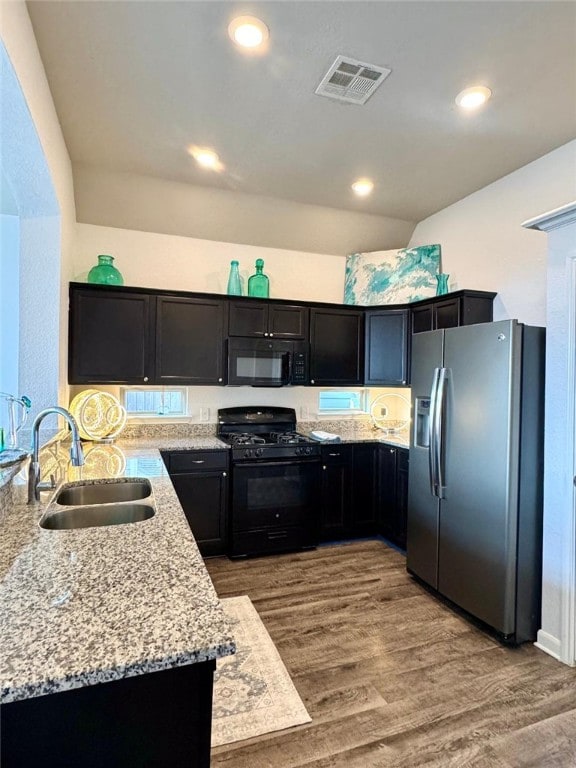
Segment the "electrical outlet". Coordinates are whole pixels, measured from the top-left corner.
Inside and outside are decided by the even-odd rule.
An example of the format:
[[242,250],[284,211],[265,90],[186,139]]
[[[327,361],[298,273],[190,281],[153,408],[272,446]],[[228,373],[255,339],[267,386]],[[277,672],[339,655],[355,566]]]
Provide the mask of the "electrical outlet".
[[300,416],[301,420],[305,421],[309,419],[309,410],[308,406],[304,405],[303,404],[300,408]]
[[210,418],[210,409],[209,407],[201,406],[199,410],[200,410],[200,421],[203,422],[209,422]]
[[386,417],[388,412],[388,410],[386,406],[381,406],[380,409],[380,416],[382,417]]

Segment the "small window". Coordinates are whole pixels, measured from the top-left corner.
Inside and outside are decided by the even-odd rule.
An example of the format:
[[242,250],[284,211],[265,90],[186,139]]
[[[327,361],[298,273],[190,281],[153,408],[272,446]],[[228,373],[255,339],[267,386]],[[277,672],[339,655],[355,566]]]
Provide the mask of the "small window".
[[328,390],[319,392],[319,413],[337,412],[346,413],[360,413],[365,412],[365,393],[361,391],[341,390]]
[[140,389],[134,388],[122,388],[122,395],[123,403],[129,416],[166,417],[176,416],[181,417],[187,414],[186,388],[168,388],[156,389],[144,388]]

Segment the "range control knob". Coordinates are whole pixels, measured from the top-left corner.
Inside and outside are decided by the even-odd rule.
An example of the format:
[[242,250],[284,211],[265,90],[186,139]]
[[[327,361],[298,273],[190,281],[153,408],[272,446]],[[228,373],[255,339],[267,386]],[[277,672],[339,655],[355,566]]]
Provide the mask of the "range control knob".
[[257,448],[259,449],[255,449],[254,453],[255,457],[261,457],[263,454],[263,449],[261,448]]

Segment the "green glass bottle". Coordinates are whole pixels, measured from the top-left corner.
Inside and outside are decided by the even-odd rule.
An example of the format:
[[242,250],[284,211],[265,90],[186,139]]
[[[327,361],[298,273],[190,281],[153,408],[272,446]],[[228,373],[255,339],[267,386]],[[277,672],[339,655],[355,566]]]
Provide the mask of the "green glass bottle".
[[98,255],[98,264],[91,269],[88,275],[88,283],[99,284],[117,285],[122,286],[124,283],[123,278],[119,270],[113,264],[114,258],[109,255]]
[[227,294],[232,295],[242,295],[242,291],[241,282],[239,271],[239,262],[233,259],[230,264],[230,270],[227,287]]
[[257,259],[255,263],[256,273],[249,278],[248,283],[248,296],[254,297],[267,298],[269,297],[269,279],[263,272],[264,263],[263,259]]
[[448,282],[449,278],[449,274],[444,273],[440,273],[436,275],[437,285],[436,295],[438,296],[447,294],[449,291]]

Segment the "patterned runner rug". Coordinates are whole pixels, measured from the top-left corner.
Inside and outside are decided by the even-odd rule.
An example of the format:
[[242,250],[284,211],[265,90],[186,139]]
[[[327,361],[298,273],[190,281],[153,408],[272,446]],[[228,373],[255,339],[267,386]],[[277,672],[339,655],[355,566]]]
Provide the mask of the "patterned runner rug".
[[221,600],[224,610],[231,621],[238,653],[218,660],[215,678],[212,729],[212,747],[217,746],[306,723],[311,720],[271,639],[249,597],[244,596]]

